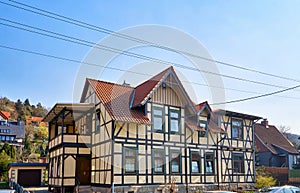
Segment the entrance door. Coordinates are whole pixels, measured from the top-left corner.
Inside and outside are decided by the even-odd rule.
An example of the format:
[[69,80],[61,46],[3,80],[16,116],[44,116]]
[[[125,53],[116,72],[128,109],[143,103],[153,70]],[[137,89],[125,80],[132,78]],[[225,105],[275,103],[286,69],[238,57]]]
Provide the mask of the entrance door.
[[90,167],[91,161],[90,156],[78,156],[77,162],[76,165],[76,171],[77,177],[80,183],[80,185],[89,185],[90,183]]

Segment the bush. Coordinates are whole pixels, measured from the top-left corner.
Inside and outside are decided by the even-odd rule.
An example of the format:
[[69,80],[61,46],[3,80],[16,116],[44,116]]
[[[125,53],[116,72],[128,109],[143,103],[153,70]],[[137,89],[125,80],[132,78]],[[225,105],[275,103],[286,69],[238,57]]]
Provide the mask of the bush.
[[276,184],[276,180],[271,176],[267,176],[257,175],[257,177],[255,185],[256,188],[259,189],[264,187],[273,186]]

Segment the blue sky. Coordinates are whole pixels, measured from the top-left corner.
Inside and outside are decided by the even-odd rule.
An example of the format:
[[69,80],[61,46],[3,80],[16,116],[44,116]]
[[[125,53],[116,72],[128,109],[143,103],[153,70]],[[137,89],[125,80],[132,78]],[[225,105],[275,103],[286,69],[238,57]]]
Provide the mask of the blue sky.
[[[300,60],[300,16],[298,12],[300,5],[300,1],[259,1],[232,1],[192,1],[188,3],[180,1],[79,1],[75,3],[71,0],[63,1],[21,1],[25,3],[79,20],[116,31],[129,27],[149,24],[166,25],[183,31],[198,40],[208,51],[214,59],[266,72],[291,78],[298,79],[300,70],[298,64]],[[33,104],[40,102],[49,108],[58,102],[72,102],[73,87],[80,64],[41,57],[0,48],[1,70],[0,83],[1,81],[0,96],[6,96],[13,100],[29,98]],[[300,105],[300,95],[299,91],[291,91],[274,96],[233,104],[227,104],[226,109],[262,116],[269,119],[270,124],[290,126],[292,132],[300,134],[300,123],[298,119],[298,109]],[[79,60],[83,60],[90,48],[14,29],[0,25],[0,44],[4,45]],[[0,17],[94,42],[100,41],[107,36],[105,34],[81,28],[4,5],[0,4]],[[224,87],[250,91],[256,93],[248,93],[226,90],[226,101],[254,96],[258,93],[266,93],[275,91],[280,89],[266,86],[252,84],[224,78]],[[220,73],[288,87],[294,86],[300,83],[260,75],[256,73],[250,73],[216,64]],[[197,95],[197,102],[211,99],[206,87],[196,87]],[[115,81],[111,76],[112,72],[108,72],[106,80]],[[120,56],[116,61],[126,60],[129,64],[130,59]],[[172,57],[175,61],[180,62],[180,58]],[[147,55],[147,49],[139,51]],[[151,49],[151,54],[155,57],[155,51]],[[158,57],[164,55],[163,53],[156,53]],[[203,82],[203,79],[199,78],[199,82]],[[174,68],[185,73],[183,70]]]

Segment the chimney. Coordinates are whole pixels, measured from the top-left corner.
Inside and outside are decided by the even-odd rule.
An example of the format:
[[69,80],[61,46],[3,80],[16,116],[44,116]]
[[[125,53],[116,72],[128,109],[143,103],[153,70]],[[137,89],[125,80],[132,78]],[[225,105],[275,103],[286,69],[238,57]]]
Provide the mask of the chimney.
[[266,118],[261,121],[261,125],[266,126],[264,127],[269,128],[268,121]]

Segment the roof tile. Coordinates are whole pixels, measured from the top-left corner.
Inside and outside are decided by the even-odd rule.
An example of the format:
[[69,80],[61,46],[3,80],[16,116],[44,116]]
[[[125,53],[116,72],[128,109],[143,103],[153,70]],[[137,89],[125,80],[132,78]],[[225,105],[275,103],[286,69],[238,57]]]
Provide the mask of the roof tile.
[[262,124],[255,124],[255,134],[257,138],[261,140],[262,144],[259,145],[263,145],[267,148],[273,153],[276,154],[278,153],[276,149],[276,147],[278,147],[292,154],[298,154],[298,152],[297,150],[291,143],[276,127],[272,125],[268,125],[268,127]]

